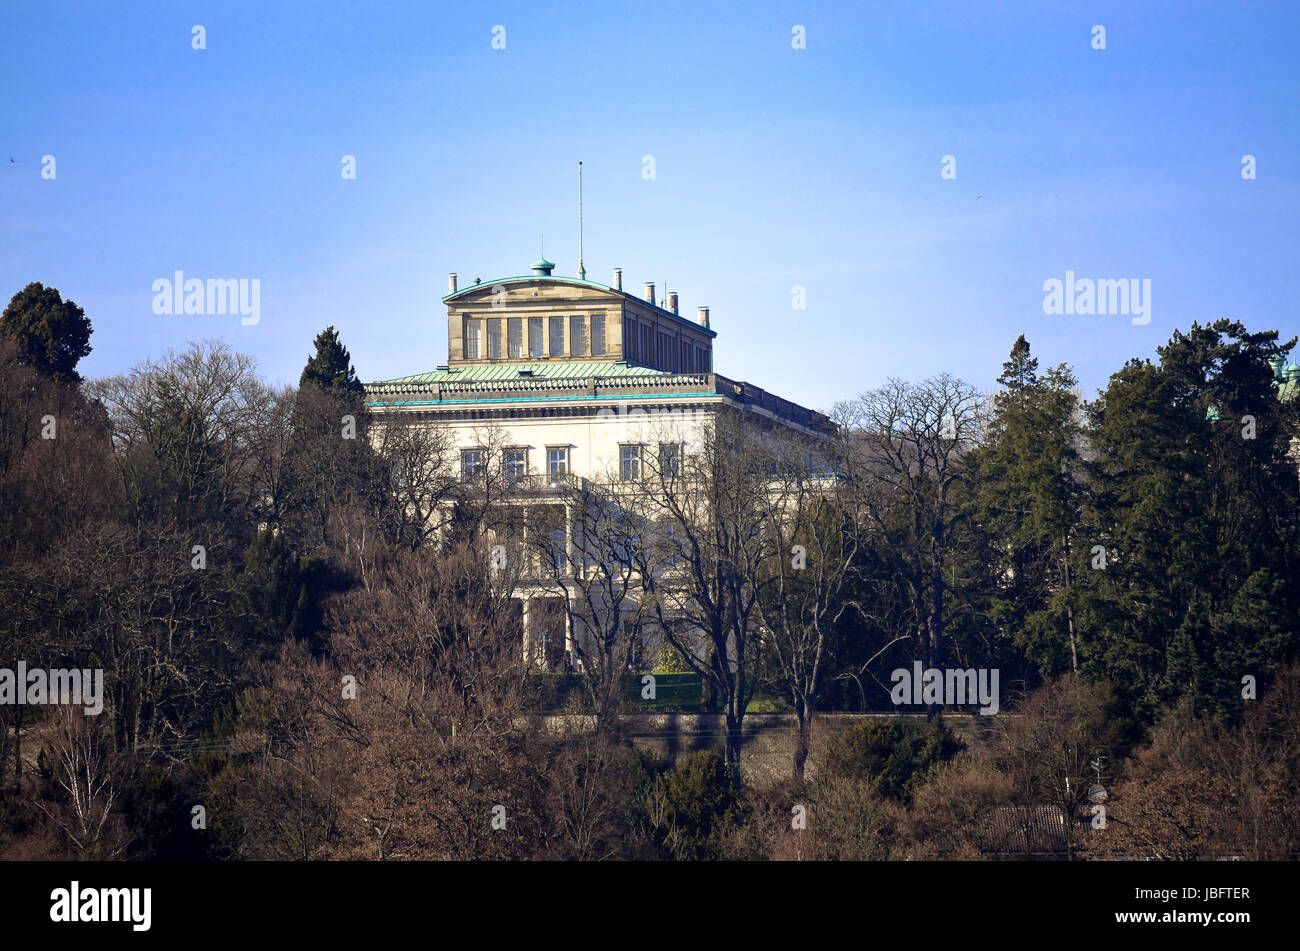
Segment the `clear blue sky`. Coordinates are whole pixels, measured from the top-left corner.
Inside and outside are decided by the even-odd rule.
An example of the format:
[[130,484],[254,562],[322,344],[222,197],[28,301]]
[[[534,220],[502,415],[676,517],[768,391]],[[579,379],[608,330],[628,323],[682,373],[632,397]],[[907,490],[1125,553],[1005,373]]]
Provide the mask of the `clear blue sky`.
[[[267,379],[295,383],[317,331],[334,323],[366,381],[429,370],[446,359],[446,272],[486,279],[522,273],[544,247],[560,275],[577,272],[576,161],[585,161],[586,268],[601,283],[620,265],[629,290],[651,280],[680,292],[683,314],[711,306],[719,371],[821,409],[894,375],[917,379],[942,369],[991,388],[1016,334],[1026,333],[1042,365],[1070,361],[1090,397],[1129,356],[1146,356],[1190,321],[1235,316],[1254,329],[1300,330],[1300,3],[969,2],[728,4],[662,3],[561,4],[5,3],[0,15],[0,298],[38,279],[82,304],[96,327],[84,374],[112,374],[192,340],[219,335],[255,357]],[[154,315],[152,282],[179,269],[189,277],[259,278],[262,319]],[[1043,314],[1043,281],[1078,277],[1151,279],[1152,321]],[[357,180],[341,178],[342,155],[356,155]],[[1241,178],[1242,155],[1256,155],[1257,180]],[[956,156],[956,180],[940,178],[942,156]],[[191,49],[192,25],[206,27],[206,50]],[[44,154],[56,156],[56,179],[40,178]],[[1106,27],[1106,50],[1091,49],[1093,25]],[[806,50],[791,49],[793,26],[806,27]],[[806,287],[806,310],[792,308],[792,286]],[[506,50],[491,48],[495,25],[505,26]],[[642,156],[654,155],[656,178],[642,178]]]

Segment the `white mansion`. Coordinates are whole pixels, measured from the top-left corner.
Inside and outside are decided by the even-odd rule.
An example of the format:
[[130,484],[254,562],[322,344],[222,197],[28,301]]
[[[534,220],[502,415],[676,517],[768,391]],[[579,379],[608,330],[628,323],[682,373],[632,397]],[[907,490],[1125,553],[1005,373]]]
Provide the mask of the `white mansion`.
[[[724,406],[761,417],[765,423],[812,434],[827,432],[831,422],[824,416],[745,382],[733,381],[714,372],[713,340],[708,308],[700,307],[695,321],[681,316],[676,293],[657,303],[652,283],[640,298],[623,290],[621,269],[614,269],[612,285],[552,275],[554,265],[543,259],[532,266],[532,273],[458,287],[456,274],[450,274],[447,304],[448,362],[436,370],[366,385],[367,403],[378,422],[447,427],[459,452],[463,476],[473,478],[482,466],[501,466],[509,484],[520,486],[520,505],[557,507],[560,494],[546,489],[576,480],[636,479],[651,452],[657,465],[672,468],[691,447],[698,427]],[[529,597],[522,604],[525,651],[550,669],[573,664],[573,641],[563,612]]]

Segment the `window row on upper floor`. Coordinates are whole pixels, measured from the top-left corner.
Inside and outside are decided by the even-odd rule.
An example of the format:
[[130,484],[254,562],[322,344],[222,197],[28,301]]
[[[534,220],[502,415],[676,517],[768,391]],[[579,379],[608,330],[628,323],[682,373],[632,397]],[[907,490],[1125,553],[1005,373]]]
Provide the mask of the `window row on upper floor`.
[[671,332],[658,324],[629,316],[624,318],[623,333],[623,351],[626,359],[665,371],[683,373],[705,373],[711,371],[711,351],[708,345],[702,345],[686,336]]
[[605,316],[601,314],[589,315],[486,318],[463,317],[463,359],[472,360],[522,359],[527,358],[604,356],[607,352]]
[[[645,454],[646,447],[641,444],[624,444],[619,447],[619,475],[623,481],[638,481],[644,476],[656,475],[666,479],[677,479],[681,473],[683,454],[682,443],[659,443],[655,470],[646,469],[649,462]],[[506,479],[512,482],[521,480],[529,475],[529,449],[525,447],[510,447],[501,452],[501,468]],[[544,460],[544,473],[551,478],[564,477],[570,470],[569,446],[546,446]],[[462,476],[467,480],[473,480],[485,475],[489,455],[487,450],[472,448],[461,451]]]
[[[509,481],[521,480],[529,474],[528,447],[510,447],[501,452],[501,465],[503,473]],[[483,449],[467,449],[461,451],[461,462],[462,476],[467,480],[473,480],[480,477],[485,473],[489,455],[488,451]],[[562,477],[568,473],[570,465],[568,446],[547,446],[545,450],[545,473],[551,477]]]

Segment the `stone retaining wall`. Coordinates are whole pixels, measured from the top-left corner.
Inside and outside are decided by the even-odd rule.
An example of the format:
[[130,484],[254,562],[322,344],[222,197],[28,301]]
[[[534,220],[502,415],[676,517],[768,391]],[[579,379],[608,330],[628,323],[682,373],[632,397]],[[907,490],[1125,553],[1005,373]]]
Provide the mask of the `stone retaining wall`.
[[[635,745],[654,750],[674,761],[680,756],[700,750],[723,751],[726,731],[725,717],[721,714],[687,714],[660,713],[627,715],[623,719]],[[741,767],[746,782],[759,785],[787,779],[791,776],[797,729],[796,717],[786,713],[752,713],[744,716]],[[806,775],[815,776],[830,737],[864,720],[893,718],[893,714],[837,714],[819,715],[814,723]],[[949,714],[944,721],[962,739],[970,741],[989,718]],[[548,730],[563,732],[590,728],[590,717],[555,715],[543,718]],[[909,718],[924,721],[924,714],[908,714]]]

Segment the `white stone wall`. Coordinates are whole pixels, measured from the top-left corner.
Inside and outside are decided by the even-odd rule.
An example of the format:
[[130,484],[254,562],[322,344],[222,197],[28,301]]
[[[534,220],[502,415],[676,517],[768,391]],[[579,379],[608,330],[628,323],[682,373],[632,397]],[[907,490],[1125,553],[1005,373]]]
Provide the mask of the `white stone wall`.
[[[594,480],[617,477],[620,470],[620,447],[630,444],[641,444],[647,452],[657,452],[659,443],[682,443],[688,454],[699,445],[701,428],[721,403],[721,397],[707,397],[691,402],[631,398],[627,400],[594,400],[583,405],[598,405],[599,416],[573,417],[559,416],[535,419],[453,420],[430,423],[453,434],[454,444],[459,451],[491,445],[526,448],[529,475],[547,474],[547,447],[567,447],[569,451],[569,473]],[[386,414],[385,423],[401,421]]]
[[[648,460],[651,453],[657,454],[660,443],[677,443],[687,455],[699,449],[701,432],[723,401],[722,397],[709,396],[687,400],[637,397],[573,401],[598,408],[599,416],[558,416],[526,419],[442,420],[415,424],[433,426],[451,433],[456,450],[515,447],[527,449],[528,475],[546,476],[549,447],[568,447],[569,473],[595,481],[617,480],[620,474],[620,450],[623,445],[640,444]],[[522,647],[525,657],[536,659],[536,637],[530,607],[533,599],[557,594],[551,587],[525,584],[517,591],[523,603],[524,641]],[[406,424],[404,409],[415,411],[418,407],[400,408],[379,413],[383,425]],[[493,409],[527,408],[535,412],[542,403],[492,404]],[[654,636],[646,645],[651,663],[658,649],[659,638]],[[566,630],[566,649],[573,651],[573,630]],[[502,463],[499,457],[489,461],[493,466]]]

